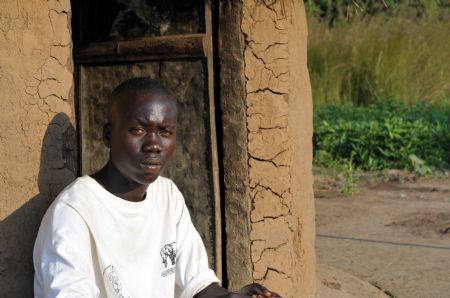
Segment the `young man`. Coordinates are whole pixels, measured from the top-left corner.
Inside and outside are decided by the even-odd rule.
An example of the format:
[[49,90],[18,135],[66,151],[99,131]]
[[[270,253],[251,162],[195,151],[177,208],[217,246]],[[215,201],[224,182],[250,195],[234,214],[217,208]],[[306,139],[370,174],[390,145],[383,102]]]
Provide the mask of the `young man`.
[[107,123],[104,129],[104,142],[110,149],[109,161],[101,170],[90,176],[80,177],[65,189],[50,207],[43,219],[34,248],[35,280],[35,297],[72,297],[165,298],[174,296],[175,286],[181,297],[258,297],[280,297],[257,284],[248,285],[239,292],[232,293],[219,286],[217,277],[208,267],[206,252],[202,240],[192,224],[183,197],[175,185],[168,179],[158,176],[175,151],[177,111],[176,101],[169,91],[157,82],[146,78],[137,78],[126,81],[116,88],[110,98]]

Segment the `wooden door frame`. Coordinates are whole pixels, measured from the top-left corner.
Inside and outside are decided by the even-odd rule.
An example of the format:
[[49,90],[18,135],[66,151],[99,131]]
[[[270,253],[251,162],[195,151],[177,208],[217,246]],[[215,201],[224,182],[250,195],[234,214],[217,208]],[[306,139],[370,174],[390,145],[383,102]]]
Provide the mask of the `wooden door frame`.
[[250,224],[251,203],[250,198],[248,154],[247,108],[246,97],[246,80],[244,72],[244,36],[241,29],[242,13],[242,1],[216,0],[215,19],[216,30],[215,34],[217,79],[216,88],[220,102],[220,122],[222,126],[220,133],[221,146],[220,150],[223,188],[222,198],[223,226],[223,256],[225,261],[224,272],[224,285],[228,288],[236,290],[247,284],[253,282],[253,265],[251,257]]
[[[244,70],[244,37],[241,30],[242,8],[242,1],[215,0],[205,0],[205,33],[156,37],[149,37],[124,41],[83,44],[74,48],[75,75],[77,76],[77,66],[95,64],[152,61],[171,59],[204,59],[207,67],[207,89],[209,101],[210,127],[212,156],[211,161],[213,176],[215,247],[216,273],[223,281],[223,286],[235,289],[253,281],[252,273],[253,267],[251,258],[250,223],[251,202],[250,202],[248,154],[247,146],[248,142],[246,116],[246,92]],[[77,105],[77,117],[79,120],[79,110]],[[82,141],[78,139],[79,149]]]

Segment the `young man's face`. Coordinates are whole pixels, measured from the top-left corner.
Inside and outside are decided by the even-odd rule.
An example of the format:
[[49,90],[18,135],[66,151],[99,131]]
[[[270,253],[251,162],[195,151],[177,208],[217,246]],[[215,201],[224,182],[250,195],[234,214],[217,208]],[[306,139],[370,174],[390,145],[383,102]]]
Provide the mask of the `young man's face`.
[[111,150],[111,161],[119,171],[125,179],[130,180],[139,184],[149,184],[156,180],[163,168],[174,153],[176,145],[176,129],[177,113],[175,105],[173,101],[167,99],[165,95],[157,94],[131,94],[133,95],[122,95],[129,98],[121,98],[119,102],[113,110],[111,114],[111,134],[109,146]]

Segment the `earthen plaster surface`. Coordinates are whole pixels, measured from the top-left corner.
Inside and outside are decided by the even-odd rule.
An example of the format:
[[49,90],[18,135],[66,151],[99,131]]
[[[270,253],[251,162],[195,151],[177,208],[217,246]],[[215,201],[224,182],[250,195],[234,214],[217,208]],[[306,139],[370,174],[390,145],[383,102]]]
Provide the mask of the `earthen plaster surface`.
[[52,199],[75,175],[75,136],[73,126],[73,65],[71,57],[70,0],[48,1],[17,0],[15,1],[0,1],[0,108],[2,114],[0,121],[0,287],[3,297],[31,297],[33,273],[32,266],[32,247],[41,218]]
[[[243,83],[245,88],[229,95],[238,96],[236,103],[223,103],[224,138],[239,140],[246,137],[246,143],[235,144],[239,155],[236,159],[235,152],[225,151],[224,167],[229,166],[225,175],[225,193],[243,200],[233,200],[224,212],[229,231],[238,234],[228,245],[243,257],[234,257],[235,265],[244,267],[230,284],[246,282],[250,278],[244,268],[251,266],[253,278],[278,291],[285,297],[313,297],[315,292],[314,215],[311,166],[312,108],[308,74],[306,68],[306,23],[302,1],[270,1],[242,0],[242,10],[236,18],[241,20],[243,70],[239,67],[229,74],[229,84]],[[28,0],[0,1],[0,112],[0,188],[0,289],[8,289],[8,297],[31,297],[33,272],[31,255],[33,243],[42,214],[56,194],[75,177],[75,147],[73,124],[73,67],[71,57],[70,4],[68,0],[40,2]],[[240,226],[231,226],[234,219],[246,222]],[[227,257],[232,257],[233,251],[227,251]],[[240,59],[237,46],[235,58]],[[251,256],[252,265],[246,262]]]
[[314,213],[311,163],[312,151],[312,107],[308,72],[306,66],[306,19],[302,1],[266,1],[244,0],[241,29],[245,37],[244,55],[246,84],[249,176],[250,198],[252,204],[250,237],[254,279],[283,294],[283,297],[315,297]]

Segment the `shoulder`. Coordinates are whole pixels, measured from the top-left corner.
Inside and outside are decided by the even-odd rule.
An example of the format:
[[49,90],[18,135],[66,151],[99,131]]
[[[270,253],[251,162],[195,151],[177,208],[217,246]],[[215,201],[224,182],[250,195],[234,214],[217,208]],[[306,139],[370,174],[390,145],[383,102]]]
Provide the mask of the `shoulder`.
[[180,191],[176,185],[171,179],[164,177],[161,176],[156,180],[149,186],[149,190],[169,197],[170,198],[174,197],[175,198],[183,197],[182,196]]
[[93,183],[89,180],[93,180],[88,176],[84,176],[78,178],[71,183],[61,191],[61,192],[52,203],[48,209],[44,218],[47,217],[54,217],[59,215],[63,216],[67,216],[68,213],[77,213],[75,208],[72,206],[84,201],[89,195],[88,194],[92,191]]
[[168,188],[168,189],[177,188],[176,184],[169,178],[163,177],[164,176],[160,176],[150,185],[157,185],[161,187]]
[[84,216],[94,213],[102,212],[109,205],[104,202],[109,201],[110,197],[114,196],[105,189],[94,179],[87,175],[78,178],[64,189],[57,197],[54,203],[55,205],[64,204],[69,206]]
[[56,215],[60,213],[70,211],[70,202],[77,200],[77,197],[83,197],[82,193],[84,188],[83,186],[85,183],[85,177],[80,177],[75,180],[63,189],[55,199],[47,210],[45,215],[44,220],[50,217],[52,218]]
[[148,193],[149,197],[157,198],[159,203],[164,205],[168,208],[172,209],[178,214],[180,214],[184,208],[185,204],[184,198],[182,194],[176,185],[171,179],[159,176],[157,180],[156,180],[149,186]]
[[101,186],[92,178],[88,176],[79,177],[66,187],[61,192],[55,199],[56,203],[60,203],[64,202],[68,203],[77,201],[89,195],[95,194],[96,192],[100,191]]
[[92,179],[88,176],[84,176],[78,178],[61,191],[61,192],[52,203],[46,212],[42,221],[41,226],[49,225],[55,228],[59,226],[66,226],[72,223],[78,224],[84,221],[82,213],[83,210],[88,210],[99,209],[97,208],[93,208],[96,200],[92,198],[95,196],[96,188],[101,186],[96,186]]
[[46,247],[53,247],[65,242],[69,239],[85,239],[89,235],[87,227],[83,218],[78,211],[61,199],[64,191],[57,197],[47,210],[41,222],[35,244],[35,252],[43,252]]
[[105,210],[97,198],[102,196],[102,191],[101,186],[88,176],[84,176],[78,178],[66,187],[55,199],[46,212],[41,222],[36,243],[45,246],[45,242],[49,241],[53,243],[58,239],[83,239],[85,242],[89,240],[89,228],[93,226],[92,223],[96,220],[102,220]]

